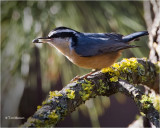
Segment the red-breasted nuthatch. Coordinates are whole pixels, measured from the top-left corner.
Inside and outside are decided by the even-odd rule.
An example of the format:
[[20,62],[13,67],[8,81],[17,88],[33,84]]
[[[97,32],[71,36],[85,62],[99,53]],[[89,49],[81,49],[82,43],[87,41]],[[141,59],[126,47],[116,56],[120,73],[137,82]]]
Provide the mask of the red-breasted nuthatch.
[[95,69],[100,69],[102,68],[111,66],[117,59],[120,56],[123,49],[131,48],[138,47],[134,45],[129,45],[129,42],[135,40],[139,37],[146,35],[148,35],[147,31],[136,32],[129,35],[125,36],[119,34],[111,33],[82,33],[66,27],[58,27],[51,31],[48,35],[48,37],[34,39],[32,43],[47,43],[57,49],[73,63],[79,66],[84,68]]

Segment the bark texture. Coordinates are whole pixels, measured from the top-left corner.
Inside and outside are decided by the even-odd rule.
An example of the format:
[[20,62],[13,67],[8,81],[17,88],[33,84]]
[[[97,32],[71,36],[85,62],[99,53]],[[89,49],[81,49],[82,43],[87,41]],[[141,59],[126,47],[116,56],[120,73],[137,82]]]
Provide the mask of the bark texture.
[[152,0],[148,1],[145,1],[144,3],[144,7],[145,19],[149,33],[149,44],[150,52],[149,59],[153,62],[155,62],[160,61],[160,1],[158,0]]
[[100,71],[88,74],[84,76],[77,78],[66,86],[60,91],[56,91],[50,92],[49,98],[45,101],[42,104],[32,117],[29,118],[26,123],[21,126],[33,127],[37,127],[56,126],[56,124],[66,116],[72,112],[78,107],[90,98],[94,98],[94,97],[103,95],[104,96],[110,96],[113,94],[120,92],[132,98],[139,109],[149,120],[154,126],[159,127],[159,114],[156,108],[157,107],[152,100],[149,95],[145,94],[145,91],[141,91],[138,87],[138,84],[144,84],[149,87],[152,85],[157,85],[158,87],[157,79],[159,79],[158,75],[157,65],[152,63],[145,59],[140,59],[132,58],[130,59],[125,59],[118,63],[116,63],[111,67],[105,68]]

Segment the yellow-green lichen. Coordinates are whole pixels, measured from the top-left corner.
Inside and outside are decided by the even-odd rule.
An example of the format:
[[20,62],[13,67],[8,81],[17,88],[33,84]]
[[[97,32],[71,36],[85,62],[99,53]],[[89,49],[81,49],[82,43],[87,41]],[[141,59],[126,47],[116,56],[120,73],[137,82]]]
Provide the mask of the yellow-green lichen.
[[33,123],[35,119],[31,117],[30,117],[26,120],[28,121],[23,124],[25,125],[20,125],[20,127],[30,127]]
[[156,111],[157,109],[159,113],[160,111],[160,96],[158,95],[154,97],[153,100],[153,104],[156,109]]
[[43,107],[39,105],[37,106],[37,110],[38,110]]
[[44,126],[51,127],[49,126],[54,126],[57,122],[59,119],[59,115],[55,113],[57,112],[54,110],[48,115],[48,119],[44,121],[43,125],[41,125],[41,127]]
[[89,97],[90,95],[85,93],[85,92],[80,91],[79,94],[80,94],[83,101],[84,101],[88,99],[89,99]]
[[89,97],[91,95],[94,84],[92,84],[92,82],[85,79],[84,82],[83,84],[82,82],[82,91],[79,91],[79,93],[83,101],[87,100]]
[[38,120],[40,119],[35,119],[33,123],[35,124],[35,127],[40,127],[44,126],[44,121]]
[[107,67],[109,68],[105,68],[101,69],[101,72],[104,73],[109,73],[111,75],[115,74],[115,72],[113,68],[111,67]]
[[[129,78],[126,74],[129,74],[127,73],[131,74],[135,72],[138,72],[138,75],[141,76],[142,81],[146,81],[147,80],[145,76],[144,77],[145,73],[145,69],[143,65],[139,63],[138,62],[136,58],[133,58],[127,59],[126,58],[122,60],[121,63],[115,63],[110,67],[101,69],[102,74],[103,73],[107,73],[112,76],[110,79],[111,82],[117,82],[118,80],[118,78],[125,80],[128,79],[130,83],[131,81],[132,83],[132,78]],[[127,78],[125,77],[127,76]]]
[[61,107],[57,106],[56,109],[55,109],[57,114],[62,116],[60,117],[63,118],[66,114],[67,116],[68,109],[66,108]]
[[26,122],[31,122],[26,125],[26,124],[23,126],[28,127],[32,127],[30,126],[35,127],[43,127],[52,126],[54,125],[43,120],[33,118],[29,117],[31,118]]
[[160,112],[160,95],[156,95],[151,93],[150,96],[152,100],[153,104],[153,105],[158,112]]
[[[56,110],[54,110],[51,112],[50,113],[47,117],[49,118],[45,120],[46,121],[42,120],[33,118],[30,119],[30,123],[32,123],[36,126],[34,127],[50,127],[55,125],[59,119],[59,115],[57,113],[56,115]],[[44,114],[40,115],[40,117],[45,115],[42,115]]]
[[46,99],[46,100],[42,102],[42,105],[51,104],[52,100],[50,100]]
[[146,95],[142,95],[140,102],[142,103],[144,108],[147,109],[149,108],[152,102],[152,98]]
[[100,86],[97,90],[99,93],[100,94],[101,94],[105,93],[108,88],[109,90],[109,86],[105,86],[105,84],[100,78],[99,82]]
[[49,94],[49,100],[53,98],[54,97],[64,96],[58,91],[50,91]]
[[109,81],[113,82],[117,82],[118,81],[118,77],[116,76],[113,77],[109,79],[111,80]]
[[143,116],[144,116],[146,115],[142,112],[139,113]]
[[74,99],[75,97],[75,91],[69,89],[65,89],[65,90],[67,93],[67,97],[71,99]]
[[58,111],[62,109],[61,107],[56,107],[57,112]]
[[58,115],[54,112],[56,111],[54,109],[48,116],[49,119],[56,120],[58,119]]

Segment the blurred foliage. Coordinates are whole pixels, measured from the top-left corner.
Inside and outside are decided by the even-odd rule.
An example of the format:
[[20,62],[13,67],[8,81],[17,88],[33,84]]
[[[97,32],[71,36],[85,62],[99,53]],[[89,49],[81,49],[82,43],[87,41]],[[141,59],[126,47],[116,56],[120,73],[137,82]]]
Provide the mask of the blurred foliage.
[[[5,126],[16,126],[15,120],[5,120],[4,116],[12,116],[19,115],[27,117],[33,114],[37,105],[40,105],[50,90],[60,89],[70,81],[74,76],[84,74],[90,71],[85,69],[80,68],[74,65],[70,62],[62,55],[57,52],[57,50],[47,45],[33,44],[32,40],[37,37],[46,36],[53,28],[61,26],[66,26],[78,31],[91,32],[114,32],[126,35],[136,31],[146,30],[145,22],[143,18],[143,9],[142,2],[126,1],[121,2],[119,1],[87,1],[89,2],[81,1],[72,2],[52,1],[1,1],[1,41],[2,77],[2,125]],[[108,107],[110,102],[106,97],[99,97],[89,101],[80,107],[83,113],[89,115],[93,126],[99,126],[98,116],[103,114],[105,110],[105,107]],[[122,57],[130,57],[134,56],[139,57],[147,57],[149,52],[145,38],[141,39],[143,40],[135,43],[143,47],[133,49],[125,50]],[[71,115],[78,119],[78,113]]]

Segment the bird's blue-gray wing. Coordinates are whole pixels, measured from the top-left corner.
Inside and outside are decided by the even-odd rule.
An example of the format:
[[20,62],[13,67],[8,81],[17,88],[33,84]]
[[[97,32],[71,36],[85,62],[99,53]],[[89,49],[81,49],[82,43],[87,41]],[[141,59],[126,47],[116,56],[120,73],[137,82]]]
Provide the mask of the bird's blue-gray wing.
[[116,34],[99,34],[95,35],[94,33],[94,35],[90,34],[86,34],[84,35],[79,37],[78,40],[78,41],[75,47],[74,48],[75,52],[79,55],[85,57],[99,55],[101,54],[115,52],[123,49],[135,47],[137,46],[130,45],[126,43],[124,43],[122,39],[122,35]]

